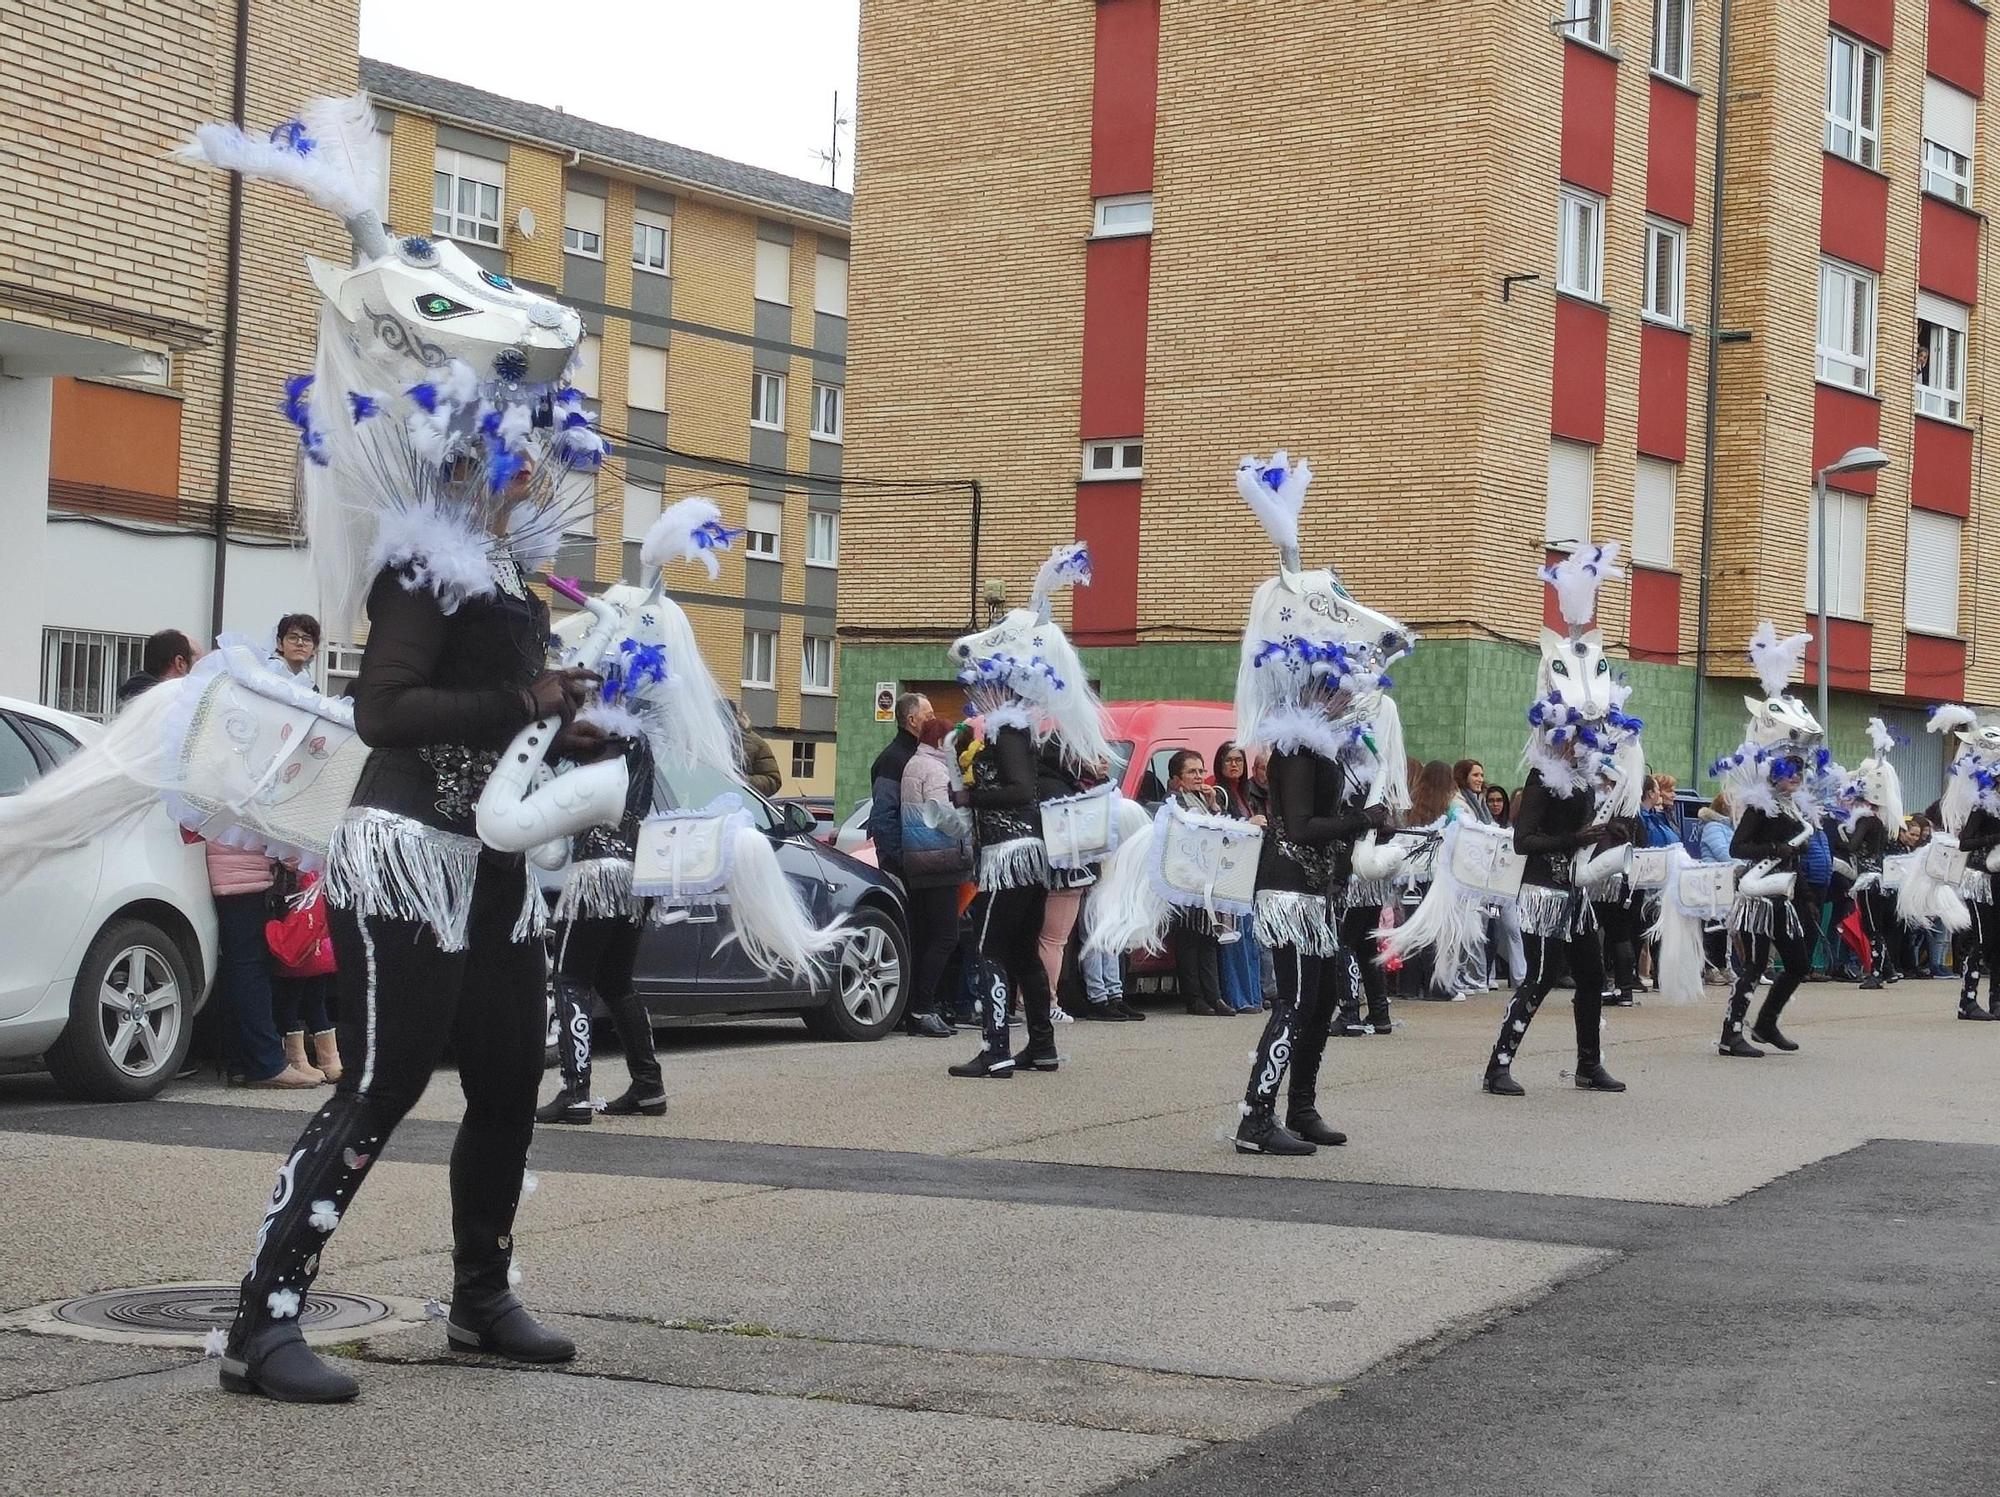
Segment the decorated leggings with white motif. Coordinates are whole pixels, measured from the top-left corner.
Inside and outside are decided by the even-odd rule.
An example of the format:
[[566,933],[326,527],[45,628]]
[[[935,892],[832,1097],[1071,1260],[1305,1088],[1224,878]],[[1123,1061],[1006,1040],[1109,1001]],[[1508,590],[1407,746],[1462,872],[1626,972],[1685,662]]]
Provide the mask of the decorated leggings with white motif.
[[[1553,957],[1565,944],[1565,938],[1522,932],[1528,979],[1516,990],[1508,1006],[1489,1061],[1489,1069],[1512,1066],[1535,1015],[1554,984]],[[1603,965],[1598,933],[1593,927],[1567,940],[1580,1061],[1597,1059],[1602,1006]]]
[[1036,885],[989,891],[978,896],[985,905],[976,918],[979,955],[987,965],[985,989],[979,1000],[986,1049],[996,1055],[1009,1050],[1007,1016],[1009,983],[1018,988],[1022,996],[1027,1030],[1031,1039],[1053,1038],[1052,995],[1038,948],[1046,911],[1047,889]]
[[1961,1003],[1977,1005],[1981,978],[1995,979],[1989,992],[2000,994],[2000,933],[2000,906],[1968,899],[1967,905],[1974,922],[1965,935]]
[[1774,976],[1760,1010],[1759,1023],[1774,1023],[1812,967],[1813,945],[1806,922],[1794,900],[1771,899],[1770,934],[1745,933],[1744,942],[1747,955],[1730,998],[1723,1029],[1724,1040],[1743,1033],[1751,995],[1769,967],[1774,949],[1784,969]]
[[[1251,1113],[1272,1111],[1280,1084],[1293,1064],[1295,1048],[1301,1066],[1309,1066],[1311,1074],[1303,1104],[1310,1106],[1327,1035],[1345,985],[1329,980],[1328,969],[1346,959],[1340,954],[1327,958],[1309,954],[1294,945],[1278,945],[1272,950],[1277,994],[1253,1058],[1244,1104]],[[1300,1073],[1294,1072],[1294,1101],[1298,1101]]]
[[545,1024],[543,955],[539,942],[514,942],[510,936],[522,905],[524,868],[489,852],[479,863],[465,951],[445,952],[427,924],[357,916],[348,910],[329,910],[340,981],[339,1042],[346,1068],[331,1100],[316,1113],[282,1164],[231,1329],[232,1351],[264,1323],[296,1316],[321,1266],[323,1250],[400,1120],[423,1093],[448,1042],[455,1056],[466,1106],[450,1161],[455,1296],[483,1305],[508,1293],[513,1228],[542,1070]]

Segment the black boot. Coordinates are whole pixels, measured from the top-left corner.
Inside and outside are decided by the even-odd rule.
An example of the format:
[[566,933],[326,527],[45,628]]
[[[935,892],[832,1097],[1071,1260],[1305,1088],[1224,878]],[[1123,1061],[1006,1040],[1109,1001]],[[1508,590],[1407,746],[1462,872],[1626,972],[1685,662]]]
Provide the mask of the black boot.
[[489,1354],[520,1362],[545,1364],[570,1361],[577,1351],[572,1340],[540,1325],[510,1290],[493,1299],[471,1301],[462,1293],[455,1293],[446,1326],[449,1347],[456,1352]]
[[360,1392],[358,1382],[320,1359],[306,1342],[296,1320],[273,1321],[247,1337],[239,1349],[224,1352],[220,1366],[220,1385],[229,1392],[260,1395],[276,1401],[294,1403],[334,1403],[352,1400]]
[[1607,1073],[1601,1062],[1601,1005],[1589,1002],[1580,994],[1573,1004],[1577,1043],[1577,1064],[1574,1079],[1578,1089],[1616,1093],[1626,1091],[1626,1084]]
[[1750,1031],[1751,1037],[1760,1044],[1767,1045],[1785,1052],[1795,1052],[1801,1047],[1782,1033],[1777,1022],[1784,1005],[1782,1000],[1775,1003],[1768,997],[1760,1006],[1758,1016]]
[[1061,1065],[1052,1029],[1029,1035],[1021,1050],[1015,1053],[1013,1060],[1016,1071],[1056,1072]]
[[[1983,1021],[1992,1021],[1996,1016],[1994,1012],[1980,1008],[1976,988],[1962,993],[1958,1011],[1958,1018],[1962,1020]],[[1994,1001],[2000,1004],[2000,984],[1996,984]]]
[[663,1089],[656,1084],[649,1088],[635,1081],[619,1096],[607,1102],[604,1110],[607,1115],[618,1116],[640,1115],[654,1117],[665,1116],[667,1109],[667,1100]]
[[1013,1076],[1016,1064],[1012,1055],[1005,1050],[983,1049],[968,1062],[950,1066],[947,1071],[951,1076],[965,1078],[994,1079],[1007,1079]]
[[606,1115],[627,1116],[633,1115],[662,1116],[666,1113],[666,1097],[661,1069],[656,1055],[650,1014],[637,994],[629,990],[621,996],[604,1000],[615,1024],[631,1081],[625,1092],[604,1107]]
[[[590,1097],[593,1037],[592,1014],[593,992],[589,985],[558,975],[551,982],[558,1032],[558,1054],[563,1083],[563,1095],[588,1109]],[[536,1120],[550,1122],[589,1122],[589,1117],[545,1117],[539,1112]]]
[[1726,1057],[1749,1058],[1762,1058],[1766,1052],[1747,1042],[1744,1032],[1749,996],[1755,984],[1746,977],[1739,982],[1730,999],[1721,1036],[1718,1042],[1718,1054]]
[[1285,1127],[1289,1132],[1314,1145],[1341,1146],[1347,1142],[1347,1134],[1329,1127],[1315,1108],[1310,1106],[1302,1108],[1288,1107]]
[[1244,1115],[1234,1138],[1234,1149],[1240,1153],[1257,1153],[1287,1156],[1307,1156],[1317,1152],[1317,1145],[1292,1133],[1277,1122],[1273,1102],[1266,1100],[1259,1104],[1252,1104]]
[[1525,1096],[1525,1090],[1511,1075],[1511,1065],[1539,1006],[1540,1000],[1532,986],[1524,983],[1511,998],[1482,1080],[1482,1090],[1493,1095],[1516,1097]]
[[1525,1095],[1525,1088],[1512,1077],[1510,1065],[1490,1061],[1483,1076],[1481,1087],[1484,1092],[1497,1096],[1520,1097]]
[[899,1027],[907,1036],[918,1037],[950,1038],[955,1032],[954,1028],[935,1013],[924,1012],[906,1015]]
[[588,1125],[594,1121],[595,1108],[588,1096],[575,1096],[566,1088],[559,1091],[546,1103],[537,1109],[534,1115],[536,1122],[543,1124]]

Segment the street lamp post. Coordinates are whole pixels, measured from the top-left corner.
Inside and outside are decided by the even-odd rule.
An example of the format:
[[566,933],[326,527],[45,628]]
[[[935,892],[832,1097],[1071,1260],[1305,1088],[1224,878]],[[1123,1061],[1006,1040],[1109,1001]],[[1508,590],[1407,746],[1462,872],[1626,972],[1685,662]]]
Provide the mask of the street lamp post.
[[1816,473],[1814,484],[1815,513],[1817,518],[1817,567],[1818,717],[1822,730],[1830,733],[1829,685],[1831,664],[1829,623],[1828,528],[1827,502],[1830,476],[1877,471],[1887,466],[1890,460],[1886,454],[1871,446],[1851,448],[1838,459]]

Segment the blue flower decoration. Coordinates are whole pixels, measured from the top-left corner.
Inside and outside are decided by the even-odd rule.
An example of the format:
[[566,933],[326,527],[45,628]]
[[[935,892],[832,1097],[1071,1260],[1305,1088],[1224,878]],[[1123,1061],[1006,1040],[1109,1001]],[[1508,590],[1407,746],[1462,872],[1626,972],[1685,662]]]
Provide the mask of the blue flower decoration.
[[350,391],[348,396],[353,422],[358,425],[364,420],[379,413],[380,407],[376,400],[369,395],[356,391]]
[[279,125],[270,132],[270,141],[303,156],[311,155],[316,146],[316,141],[306,134],[306,128],[300,120],[293,119]]
[[493,372],[499,379],[511,383],[519,382],[527,374],[528,362],[526,354],[518,348],[509,347],[501,350],[495,355],[492,364]]
[[409,387],[407,393],[410,399],[426,413],[435,413],[438,402],[438,389],[430,382],[420,382]]

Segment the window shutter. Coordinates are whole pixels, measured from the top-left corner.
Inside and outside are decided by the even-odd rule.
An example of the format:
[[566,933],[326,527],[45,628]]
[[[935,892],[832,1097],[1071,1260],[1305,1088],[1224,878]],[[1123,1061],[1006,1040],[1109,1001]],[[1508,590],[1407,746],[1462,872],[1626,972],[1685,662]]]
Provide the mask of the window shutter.
[[1923,131],[1925,137],[1968,159],[1974,156],[1977,103],[1972,96],[1932,76],[1925,79]]
[[1632,556],[1637,564],[1670,569],[1674,566],[1674,530],[1677,465],[1656,459],[1642,457],[1636,462]]
[[1910,511],[1906,585],[1906,627],[1920,632],[1951,635],[1958,633],[1959,572],[1962,522],[1955,517],[1922,510]]
[[1690,0],[1666,0],[1667,11],[1666,24],[1666,71],[1685,82],[1689,59],[1687,28],[1689,16]]
[[1595,447],[1563,441],[1551,441],[1545,518],[1545,542],[1551,546],[1584,544],[1590,540]]
[[[1860,49],[1861,65],[1861,91],[1859,105],[1858,125],[1865,132],[1879,131],[1879,96],[1881,60],[1878,54],[1866,48]],[[1873,133],[1865,134],[1860,144],[1860,159],[1862,164],[1871,167],[1877,166],[1878,143]]]

